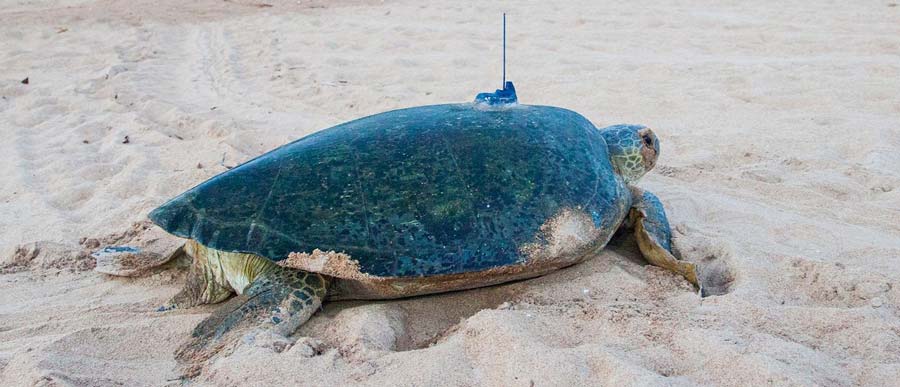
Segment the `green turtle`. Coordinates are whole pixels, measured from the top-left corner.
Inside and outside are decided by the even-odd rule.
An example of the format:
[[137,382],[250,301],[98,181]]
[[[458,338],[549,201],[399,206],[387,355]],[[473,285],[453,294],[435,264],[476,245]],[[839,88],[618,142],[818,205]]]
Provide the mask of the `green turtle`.
[[641,125],[617,125],[599,129],[580,114],[563,108],[517,104],[511,83],[512,101],[495,98],[507,89],[469,103],[434,105],[389,111],[334,126],[282,146],[201,183],[153,210],[148,217],[168,233],[187,239],[184,249],[194,259],[185,286],[161,310],[221,302],[237,294],[198,326],[192,335],[205,346],[240,326],[261,326],[289,336],[328,299],[387,299],[474,288],[534,277],[583,261],[602,249],[622,225],[633,227],[641,254],[652,264],[674,271],[699,287],[695,265],[672,256],[670,227],[658,197],[633,185],[655,165],[661,147],[652,129]]

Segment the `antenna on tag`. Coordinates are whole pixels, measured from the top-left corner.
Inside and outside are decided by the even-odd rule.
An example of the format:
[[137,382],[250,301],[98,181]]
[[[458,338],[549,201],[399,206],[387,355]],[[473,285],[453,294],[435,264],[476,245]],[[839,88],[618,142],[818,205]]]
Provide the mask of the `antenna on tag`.
[[502,82],[501,86],[504,90],[506,87],[506,14],[504,11],[503,16],[502,51],[503,55],[502,62]]

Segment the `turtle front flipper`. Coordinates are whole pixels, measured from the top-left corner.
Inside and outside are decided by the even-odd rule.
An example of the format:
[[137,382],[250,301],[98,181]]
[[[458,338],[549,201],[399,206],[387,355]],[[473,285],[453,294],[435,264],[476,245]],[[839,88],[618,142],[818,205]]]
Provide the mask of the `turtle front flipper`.
[[629,220],[633,224],[637,243],[642,254],[651,264],[670,270],[681,275],[700,289],[702,295],[703,288],[699,281],[697,266],[693,263],[680,260],[673,255],[671,247],[671,230],[661,202],[654,194],[632,186],[633,203],[629,216]]

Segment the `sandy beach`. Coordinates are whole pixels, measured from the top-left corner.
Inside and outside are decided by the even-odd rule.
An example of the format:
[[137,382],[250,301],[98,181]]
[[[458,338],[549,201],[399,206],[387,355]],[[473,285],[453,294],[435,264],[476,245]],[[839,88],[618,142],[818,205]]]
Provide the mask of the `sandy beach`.
[[[2,386],[320,385],[433,386],[713,385],[888,386],[900,380],[900,9],[892,0],[859,3],[831,2],[599,2],[325,1],[168,1],[12,0],[0,2],[0,375]],[[143,231],[148,211],[194,185],[280,145],[347,120],[402,107],[464,101],[500,86],[500,14],[509,13],[508,77],[516,83],[520,103],[560,106],[579,112],[598,126],[636,122],[653,127],[661,142],[660,163],[638,185],[656,193],[666,206],[680,254],[716,272],[714,295],[702,299],[685,279],[646,263],[629,236],[615,238],[609,248],[589,261],[536,279],[468,291],[392,301],[330,303],[288,339],[251,338],[211,360],[193,379],[183,379],[173,353],[216,305],[166,312],[154,311],[182,287],[186,269],[174,263],[134,279],[96,273],[90,252],[102,245],[126,241]]]

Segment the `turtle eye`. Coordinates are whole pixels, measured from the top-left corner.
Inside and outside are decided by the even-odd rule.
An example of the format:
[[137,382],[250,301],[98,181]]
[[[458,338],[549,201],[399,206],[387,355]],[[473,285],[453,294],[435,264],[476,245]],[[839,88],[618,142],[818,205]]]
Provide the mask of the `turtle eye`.
[[651,147],[653,146],[653,139],[648,135],[644,135],[643,138],[644,143],[648,146]]

